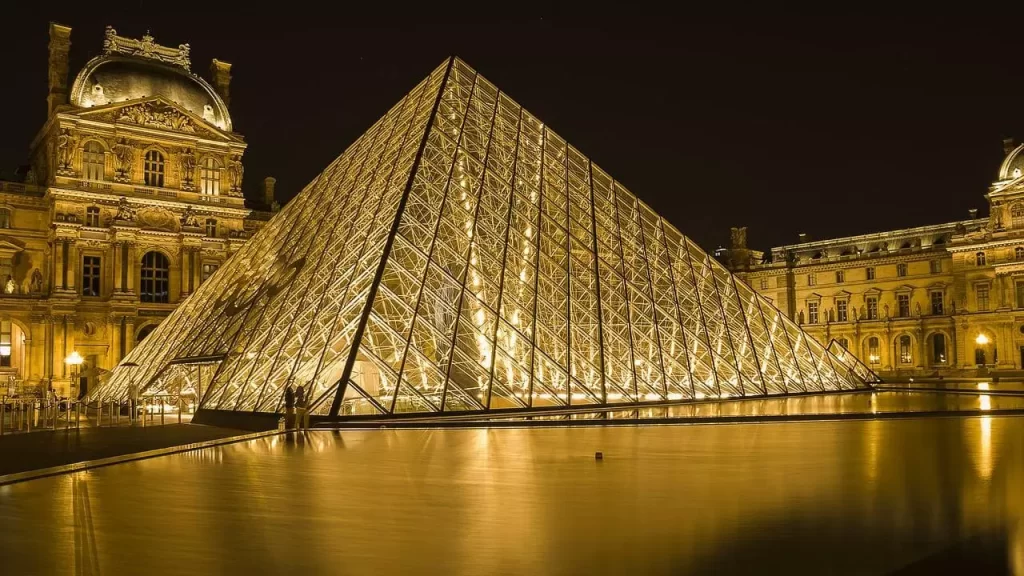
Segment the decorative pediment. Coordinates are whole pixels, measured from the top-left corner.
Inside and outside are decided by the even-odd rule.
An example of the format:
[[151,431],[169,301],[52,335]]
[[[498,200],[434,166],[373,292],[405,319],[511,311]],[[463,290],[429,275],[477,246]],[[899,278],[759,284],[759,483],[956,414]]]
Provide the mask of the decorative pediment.
[[876,296],[876,297],[881,295],[881,290],[873,287],[868,289],[864,291],[864,295],[867,296]]
[[99,107],[89,108],[76,111],[76,115],[90,120],[120,124],[126,124],[198,136],[209,139],[237,142],[238,138],[224,132],[209,122],[161,97],[154,97],[147,99],[122,102]]
[[822,295],[817,293],[810,293],[806,298],[807,301],[819,301],[822,299]]
[[900,293],[908,293],[913,292],[915,286],[907,285],[903,285],[895,288],[893,292]]
[[5,235],[0,235],[0,258],[8,259],[12,258],[15,254],[24,250],[25,244],[16,238]]
[[840,290],[835,292],[833,296],[836,299],[849,299],[852,295],[852,293],[846,290]]

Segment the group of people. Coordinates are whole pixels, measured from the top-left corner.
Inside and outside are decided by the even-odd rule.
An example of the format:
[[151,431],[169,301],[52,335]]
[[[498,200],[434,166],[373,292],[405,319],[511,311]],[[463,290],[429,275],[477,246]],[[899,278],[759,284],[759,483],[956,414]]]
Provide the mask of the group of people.
[[308,400],[307,393],[304,387],[300,385],[297,389],[293,389],[292,385],[289,383],[284,392],[285,398],[286,417],[285,422],[286,428],[290,430],[296,428],[296,408],[298,411],[298,418],[297,427],[301,430],[309,430],[309,421]]

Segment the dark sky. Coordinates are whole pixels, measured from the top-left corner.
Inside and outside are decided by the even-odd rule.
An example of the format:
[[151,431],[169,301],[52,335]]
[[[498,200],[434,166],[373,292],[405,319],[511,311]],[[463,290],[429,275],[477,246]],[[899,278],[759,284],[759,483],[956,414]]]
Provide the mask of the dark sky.
[[[113,24],[121,35],[139,37],[149,29],[161,44],[191,43],[193,68],[205,76],[212,57],[233,62],[232,111],[235,127],[247,139],[245,195],[257,199],[263,176],[277,176],[280,197],[293,195],[422,78],[452,53],[461,57],[707,249],[728,241],[728,227],[746,224],[751,245],[761,248],[792,242],[800,231],[821,238],[948,221],[965,217],[970,207],[984,208],[986,187],[996,176],[1004,136],[1024,136],[1022,59],[1019,28],[1005,20],[925,12],[903,15],[688,14],[685,18],[617,16],[604,27],[579,28],[559,14],[491,25],[478,22],[406,22],[406,29],[346,28],[332,23],[361,24],[330,14],[311,14],[297,8],[287,15],[171,13],[166,4],[125,2],[116,13],[100,14],[71,6],[0,21],[0,47],[7,79],[0,100],[5,119],[0,128],[0,165],[6,174],[25,159],[29,142],[45,118],[48,20],[72,26],[72,75],[101,48],[104,25]],[[156,6],[162,11],[149,14],[139,6]]]

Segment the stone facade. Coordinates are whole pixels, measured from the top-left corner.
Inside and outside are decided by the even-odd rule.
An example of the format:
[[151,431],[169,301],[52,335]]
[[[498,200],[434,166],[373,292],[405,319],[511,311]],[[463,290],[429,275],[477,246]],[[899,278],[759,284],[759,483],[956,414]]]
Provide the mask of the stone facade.
[[[156,45],[148,35],[139,40],[121,37],[108,27],[102,54],[89,61],[68,89],[69,27],[50,24],[48,118],[31,144],[30,165],[23,182],[0,182],[0,393],[38,394],[52,387],[58,394],[78,394],[97,381],[261,227],[270,214],[246,208],[241,192],[244,139],[232,130],[227,104],[230,64],[214,60],[214,86],[191,72],[188,44],[173,48]],[[74,351],[85,358],[80,381],[73,382],[64,359]]]
[[1024,369],[1024,176],[1024,147],[1006,141],[1004,161],[987,195],[990,216],[979,218],[974,210],[969,219],[937,225],[819,241],[802,238],[800,243],[772,248],[768,254],[747,248],[745,229],[733,229],[732,246],[715,253],[735,272],[826,346],[834,339],[883,376],[973,376]]

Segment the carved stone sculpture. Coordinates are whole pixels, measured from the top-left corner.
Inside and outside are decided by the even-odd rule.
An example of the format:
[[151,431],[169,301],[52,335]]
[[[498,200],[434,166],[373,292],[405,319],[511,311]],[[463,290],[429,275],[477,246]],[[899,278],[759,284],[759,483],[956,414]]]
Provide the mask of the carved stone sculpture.
[[182,190],[191,191],[194,189],[194,177],[196,166],[196,158],[192,148],[185,148],[179,156],[181,174]]
[[107,25],[103,44],[104,54],[118,53],[143,57],[170,64],[181,66],[186,70],[190,70],[190,45],[181,43],[177,48],[166,47],[155,43],[154,38],[147,33],[140,40],[117,36],[116,29]]
[[8,274],[5,281],[4,286],[4,294],[14,294],[17,287],[12,275]]
[[72,166],[77,140],[73,135],[70,129],[63,128],[57,138],[57,170],[59,174],[66,175],[71,175],[72,171]]
[[147,102],[127,107],[121,110],[117,118],[117,121],[133,123],[139,125],[191,133],[195,132],[195,127],[191,118],[170,106],[150,102]]
[[136,215],[135,211],[128,202],[126,198],[122,196],[119,200],[117,212],[115,216],[115,220],[126,221],[134,221]]
[[228,167],[231,183],[231,191],[239,193],[241,192],[242,183],[244,172],[244,168],[242,164],[240,155],[233,155],[230,160]]
[[123,182],[127,182],[131,180],[133,168],[134,154],[134,150],[126,138],[121,138],[113,147],[113,154],[115,166],[115,180]]
[[35,269],[31,275],[30,286],[30,293],[37,294],[42,292],[43,278],[42,274],[39,269]]
[[182,216],[180,221],[182,227],[198,228],[199,224],[197,216],[192,206],[190,204],[186,209]]

